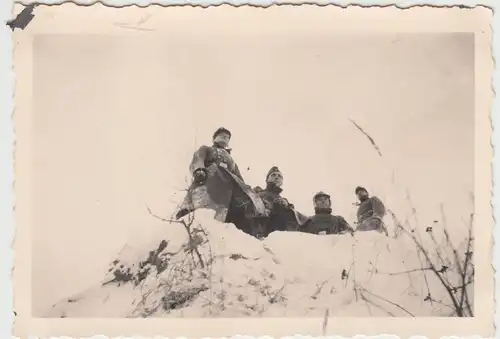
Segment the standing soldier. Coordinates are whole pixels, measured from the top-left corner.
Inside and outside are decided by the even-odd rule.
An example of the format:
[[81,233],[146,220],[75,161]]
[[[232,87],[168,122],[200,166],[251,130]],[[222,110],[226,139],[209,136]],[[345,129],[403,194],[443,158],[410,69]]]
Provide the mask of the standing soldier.
[[381,200],[375,196],[370,197],[368,191],[363,187],[359,186],[355,188],[355,193],[360,201],[357,213],[358,225],[355,231],[368,231],[375,230],[382,233],[382,232],[388,235],[388,233],[383,221],[383,216],[384,218],[386,212],[385,207]]
[[231,132],[221,126],[213,135],[213,142],[212,146],[202,145],[194,154],[189,168],[193,178],[193,182],[187,194],[176,215],[177,220],[200,208],[207,208],[216,211],[215,218],[221,222],[232,223],[238,228],[246,233],[259,237],[262,233],[259,220],[267,215],[263,202],[255,192],[245,183],[237,165],[231,155],[229,144],[231,137]]
[[342,216],[332,215],[331,200],[331,196],[323,192],[318,192],[313,198],[315,215],[310,218],[309,219],[304,228],[304,232],[315,234],[340,234],[349,232],[353,233],[353,230]]

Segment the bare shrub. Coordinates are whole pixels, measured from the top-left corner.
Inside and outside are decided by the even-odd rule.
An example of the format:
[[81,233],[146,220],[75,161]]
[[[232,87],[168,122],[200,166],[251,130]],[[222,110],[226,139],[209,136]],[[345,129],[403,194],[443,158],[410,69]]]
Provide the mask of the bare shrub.
[[[425,226],[425,235],[421,235],[419,231],[422,227],[418,220],[416,209],[414,208],[407,189],[407,198],[410,204],[416,225],[412,227],[408,220],[402,222],[392,210],[387,209],[395,225],[393,239],[402,239],[403,235],[407,237],[415,247],[420,264],[420,267],[406,271],[389,273],[393,275],[419,272],[423,274],[427,294],[424,298],[424,301],[450,308],[451,316],[466,317],[474,317],[472,297],[474,278],[474,266],[472,258],[473,252],[473,236],[474,214],[470,213],[470,219],[467,223],[467,234],[462,244],[466,248],[461,248],[453,243],[447,228],[445,214],[441,205],[442,233],[443,242],[438,243],[436,233],[439,222],[434,220],[434,226]],[[446,292],[447,300],[435,300],[428,279],[428,275],[435,277],[441,286]],[[350,118],[351,123],[367,138],[378,155],[383,158],[381,151],[374,139],[358,124]],[[431,246],[427,245],[429,239]],[[394,181],[394,170],[392,172]]]
[[[474,317],[473,308],[470,296],[472,284],[474,283],[474,265],[472,260],[473,230],[474,215],[471,213],[467,235],[465,241],[465,248],[459,250],[457,246],[452,243],[447,227],[443,225],[442,235],[446,241],[442,244],[438,243],[435,235],[436,227],[426,227],[425,231],[426,235],[431,241],[432,247],[425,246],[423,239],[417,229],[411,229],[400,224],[396,224],[403,234],[409,238],[417,249],[417,256],[424,258],[421,262],[421,267],[405,272],[396,272],[391,274],[407,274],[418,271],[421,271],[425,278],[427,291],[424,301],[445,306],[451,310],[453,316],[464,317]],[[447,300],[435,300],[427,279],[427,274],[432,274],[439,282],[441,286],[445,289],[447,296]]]

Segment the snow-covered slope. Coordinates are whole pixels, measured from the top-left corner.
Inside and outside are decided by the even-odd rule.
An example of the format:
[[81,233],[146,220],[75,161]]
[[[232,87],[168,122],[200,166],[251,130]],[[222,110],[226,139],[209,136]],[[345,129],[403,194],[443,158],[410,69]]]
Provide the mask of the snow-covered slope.
[[[275,232],[262,242],[243,233],[230,224],[223,224],[214,220],[212,211],[198,211],[191,228],[192,240],[190,241],[184,225],[179,223],[164,223],[164,229],[158,234],[149,234],[143,239],[127,245],[118,255],[103,278],[103,283],[62,301],[50,308],[47,317],[230,317],[253,316],[323,316],[327,308],[331,316],[449,316],[453,311],[446,305],[446,292],[434,275],[419,269],[423,267],[414,247],[402,239],[392,239],[376,232],[321,236],[295,232]],[[431,289],[433,301],[424,300]]]

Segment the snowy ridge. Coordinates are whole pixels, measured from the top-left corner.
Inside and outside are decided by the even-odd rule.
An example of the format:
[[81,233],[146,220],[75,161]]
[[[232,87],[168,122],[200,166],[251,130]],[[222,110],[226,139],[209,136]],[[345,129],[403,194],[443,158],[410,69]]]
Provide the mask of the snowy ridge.
[[[191,242],[184,225],[179,223],[166,223],[160,233],[150,235],[134,244],[128,244],[118,255],[103,278],[102,284],[56,304],[48,312],[48,317],[211,317],[273,316],[322,317],[328,308],[329,316],[452,316],[454,310],[446,303],[447,293],[437,278],[425,271],[415,248],[402,238],[394,239],[375,232],[321,236],[296,232],[274,232],[262,242],[241,232],[232,225],[215,221],[213,211],[199,210],[191,226]],[[429,290],[432,290],[432,300],[425,300]]]

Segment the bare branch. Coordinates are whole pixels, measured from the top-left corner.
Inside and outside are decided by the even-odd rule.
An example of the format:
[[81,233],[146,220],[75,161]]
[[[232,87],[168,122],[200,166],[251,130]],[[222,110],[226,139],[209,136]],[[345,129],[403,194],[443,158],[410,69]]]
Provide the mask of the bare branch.
[[378,146],[375,142],[373,138],[366,132],[353,120],[349,118],[349,119],[354,126],[369,139],[370,142],[376,150],[380,156],[382,156],[381,152]]
[[420,268],[409,270],[398,272],[392,272],[394,273],[388,272],[383,272],[377,271],[377,274],[383,274],[393,276],[399,275],[425,271],[432,270],[432,268],[430,267],[426,267],[424,268]]
[[146,207],[148,211],[149,214],[158,219],[164,222],[173,223],[177,223],[182,224],[185,222],[182,220],[178,220],[166,219],[157,215],[152,212],[150,208],[146,205]]
[[183,220],[171,220],[163,218],[154,214],[148,206],[146,206],[149,213],[154,217],[162,221],[172,223],[179,223],[183,225],[188,235],[189,240],[188,247],[188,251],[192,252],[193,250],[197,256],[198,260],[202,269],[206,266],[205,265],[202,258],[197,246],[198,246],[195,242],[191,233],[191,227],[193,220],[194,222],[194,218],[190,218],[189,224],[187,223]]
[[[355,257],[355,240],[352,245],[352,261],[351,266],[353,270],[353,290],[355,294],[356,301],[358,301],[358,289],[356,279]],[[349,273],[348,274],[349,276]],[[347,281],[346,282],[347,284]]]
[[471,306],[468,297],[468,292],[466,286],[467,284],[466,279],[467,271],[470,261],[472,257],[471,247],[472,239],[473,239],[472,232],[474,217],[473,213],[471,215],[470,226],[469,226],[467,246],[465,255],[465,259],[463,269],[461,273],[461,280],[464,287],[462,290],[462,293],[460,301],[460,307],[463,307],[465,301],[467,308],[473,317]]
[[329,277],[328,279],[327,279],[321,283],[320,284],[316,284],[316,288],[317,288],[315,292],[311,297],[313,299],[317,299],[318,296],[321,292],[324,286],[330,279]]
[[455,311],[456,311],[453,306],[446,304],[441,301],[433,299],[429,296],[427,297],[430,299],[432,299],[432,301],[438,304],[442,305],[451,309]]
[[[463,312],[465,302],[465,307],[468,311],[471,317],[473,313],[470,303],[468,293],[466,286],[470,284],[473,279],[474,274],[474,270],[472,267],[472,271],[469,277],[467,277],[468,269],[471,264],[471,255],[470,248],[471,248],[473,239],[472,232],[474,218],[474,214],[471,214],[468,230],[467,244],[464,262],[462,266],[462,264],[457,249],[453,244],[451,240],[448,232],[445,225],[444,233],[446,241],[447,246],[451,248],[456,266],[458,270],[461,280],[462,286],[456,287],[452,287],[452,291],[455,292],[460,289],[460,301],[458,302],[460,310]],[[441,206],[441,210],[444,219],[444,212]],[[458,310],[457,314],[461,313]]]
[[322,325],[322,336],[325,336],[328,324],[329,310],[329,308],[328,307],[325,311],[325,312]]
[[409,315],[413,317],[415,317],[415,315],[414,315],[403,307],[393,302],[382,297],[371,292],[364,288],[361,288],[362,292],[365,292],[377,298],[394,306],[395,306],[403,311]]
[[[427,251],[423,246],[421,242],[415,236],[415,235],[405,229],[403,229],[406,234],[411,238],[413,242],[416,246],[419,251],[423,254],[426,261],[431,268],[431,270],[434,274],[439,280],[442,285],[446,290],[459,316],[463,316],[463,311],[462,311],[449,283],[445,279],[440,272],[435,266],[432,261]],[[428,300],[432,302],[431,298]],[[430,296],[430,291],[429,294]]]
[[396,317],[396,315],[389,311],[385,309],[381,306],[373,301],[368,299],[363,295],[365,294],[361,294],[361,299],[365,301],[368,304],[366,305],[371,305],[381,310],[389,315],[393,317]]
[[[396,217],[395,213],[389,209],[388,211],[391,215],[395,224],[394,239],[400,236],[399,230],[409,236],[416,247],[417,251],[417,257],[420,262],[420,269],[396,273],[390,275],[405,274],[409,274],[412,272],[423,271],[423,276],[427,290],[427,296],[425,300],[435,302],[431,295],[430,287],[426,271],[430,271],[435,275],[439,282],[445,289],[453,305],[451,306],[459,317],[467,316],[468,312],[472,317],[473,315],[466,286],[473,280],[474,272],[474,265],[471,260],[472,254],[471,247],[473,238],[472,233],[472,225],[469,226],[469,234],[467,240],[467,247],[465,254],[465,260],[461,261],[457,250],[453,245],[446,230],[445,235],[446,246],[450,247],[453,254],[451,256],[447,249],[442,248],[444,243],[438,244],[432,232],[432,227],[427,227],[426,232],[429,234],[435,248],[431,250],[424,248],[424,243],[420,234],[414,229],[406,229],[399,221]],[[370,135],[359,125],[354,120],[349,119],[356,128],[367,137],[380,156],[382,155],[378,146]],[[418,218],[417,212],[411,201],[409,189],[406,190],[407,199],[410,204],[412,215],[416,225],[420,225]],[[455,272],[455,265],[462,284],[462,288],[456,287],[457,283],[449,281],[452,279],[451,272]],[[433,262],[434,254],[440,264],[438,265]],[[394,170],[391,179],[394,184]],[[446,220],[443,212],[443,219],[445,225]],[[430,251],[432,251],[433,257],[431,257]],[[356,286],[354,286],[355,291],[356,293]],[[460,294],[456,292],[460,290]]]

